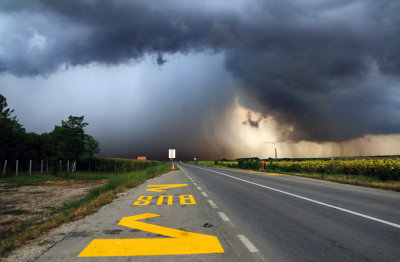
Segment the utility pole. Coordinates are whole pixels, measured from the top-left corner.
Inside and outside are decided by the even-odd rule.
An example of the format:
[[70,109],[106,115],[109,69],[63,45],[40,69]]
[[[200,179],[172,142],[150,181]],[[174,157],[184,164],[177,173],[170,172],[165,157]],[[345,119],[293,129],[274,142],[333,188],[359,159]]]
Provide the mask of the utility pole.
[[5,160],[3,171],[2,176],[4,176],[6,171],[7,164],[7,160]]
[[277,149],[275,147],[275,159],[277,159]]

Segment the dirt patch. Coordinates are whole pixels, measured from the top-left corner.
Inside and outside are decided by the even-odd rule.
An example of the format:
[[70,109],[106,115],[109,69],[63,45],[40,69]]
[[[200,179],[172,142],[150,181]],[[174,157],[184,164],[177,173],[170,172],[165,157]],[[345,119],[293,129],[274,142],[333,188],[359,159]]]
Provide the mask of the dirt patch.
[[47,181],[39,185],[31,186],[12,187],[12,184],[6,183],[0,183],[0,233],[10,229],[15,221],[24,221],[32,219],[40,219],[45,214],[49,214],[53,210],[63,205],[64,203],[80,197],[87,193],[90,188],[104,184],[107,180],[99,180],[95,181]]

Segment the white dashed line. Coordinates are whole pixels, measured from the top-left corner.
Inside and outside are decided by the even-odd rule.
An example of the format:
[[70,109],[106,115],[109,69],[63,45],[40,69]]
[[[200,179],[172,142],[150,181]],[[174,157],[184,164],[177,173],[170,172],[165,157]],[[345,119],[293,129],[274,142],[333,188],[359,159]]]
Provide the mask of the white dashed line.
[[207,193],[203,192],[201,192],[202,195],[207,198],[208,197]]
[[230,221],[230,219],[222,212],[218,212],[218,214],[221,218],[222,220],[226,222]]
[[198,185],[197,188],[199,191],[202,191],[202,187],[201,189]]
[[333,205],[312,199],[295,194],[274,188],[260,184],[250,181],[229,175],[216,171],[208,169],[202,168],[196,166],[192,166],[192,167],[201,169],[216,173],[234,179],[247,183],[277,192],[291,196],[297,198],[317,204],[334,209],[347,213],[357,216],[361,217],[378,222],[398,228],[400,228],[400,224],[398,224],[381,219],[360,213]]
[[217,206],[212,200],[208,200],[208,201],[211,206],[212,207],[216,209],[217,207]]
[[238,237],[248,249],[250,252],[255,253],[260,251],[243,235],[237,235]]
[[194,182],[195,183],[193,183],[196,187],[198,184]]

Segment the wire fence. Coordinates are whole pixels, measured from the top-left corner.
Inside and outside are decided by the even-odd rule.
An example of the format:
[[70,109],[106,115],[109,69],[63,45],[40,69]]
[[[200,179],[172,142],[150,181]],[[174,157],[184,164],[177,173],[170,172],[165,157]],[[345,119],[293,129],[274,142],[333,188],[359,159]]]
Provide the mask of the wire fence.
[[144,169],[158,164],[160,162],[158,161],[123,159],[105,158],[86,158],[78,160],[72,160],[36,159],[28,160],[22,159],[0,160],[1,170],[1,176],[10,176],[31,175],[34,173],[62,173],[60,172],[68,173],[80,171],[94,172],[123,173]]

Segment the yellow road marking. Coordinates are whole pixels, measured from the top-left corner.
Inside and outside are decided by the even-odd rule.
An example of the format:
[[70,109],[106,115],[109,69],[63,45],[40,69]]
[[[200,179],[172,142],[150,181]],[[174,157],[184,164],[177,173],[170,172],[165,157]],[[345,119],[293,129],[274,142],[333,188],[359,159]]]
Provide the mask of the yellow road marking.
[[193,195],[181,195],[179,196],[180,200],[180,204],[182,205],[191,204],[196,204],[196,200],[195,202]]
[[173,201],[173,196],[171,195],[163,195],[159,196],[159,197],[157,201],[157,205],[162,205],[163,203],[164,198],[167,198],[167,205],[172,205]]
[[137,221],[143,219],[160,216],[158,214],[147,213],[123,218],[122,218],[118,225],[166,236],[170,238],[131,239],[95,239],[77,256],[79,257],[123,256],[139,256],[162,255],[176,255],[193,254],[216,253],[225,253],[217,237],[159,226]]
[[162,185],[149,185],[146,187],[151,187],[147,189],[147,191],[160,192],[162,192],[166,190],[166,189],[187,186],[187,184],[166,184]]
[[154,196],[140,196],[137,201],[134,202],[133,205],[138,205],[143,206],[141,205],[146,205],[150,204],[150,202],[153,197]]
[[[179,201],[181,205],[188,205],[190,204],[195,206],[196,202],[193,196],[194,195],[187,194],[189,195],[179,195]],[[145,206],[150,204],[152,199],[153,199],[153,196],[139,196],[137,200],[132,204],[135,206]],[[165,197],[167,200],[167,205],[172,205],[173,203],[173,195],[160,195],[156,203],[157,206],[163,205]]]

